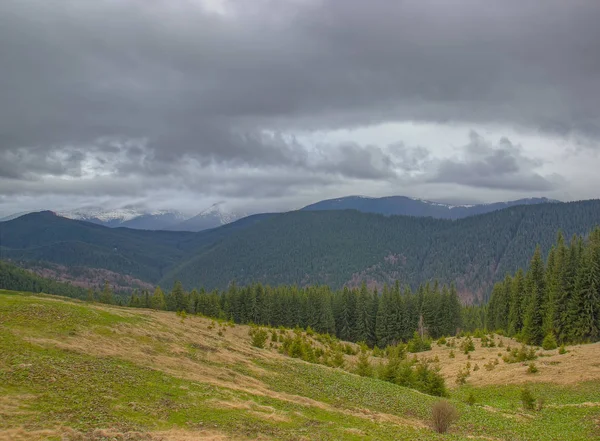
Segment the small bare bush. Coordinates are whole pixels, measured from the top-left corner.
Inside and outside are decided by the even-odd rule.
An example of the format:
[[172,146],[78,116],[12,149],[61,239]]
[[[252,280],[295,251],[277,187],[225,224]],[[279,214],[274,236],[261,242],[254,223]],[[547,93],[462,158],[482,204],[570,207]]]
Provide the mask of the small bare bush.
[[439,433],[446,433],[451,425],[458,419],[458,412],[454,406],[449,402],[445,400],[442,400],[435,402],[432,408],[432,422],[434,430]]

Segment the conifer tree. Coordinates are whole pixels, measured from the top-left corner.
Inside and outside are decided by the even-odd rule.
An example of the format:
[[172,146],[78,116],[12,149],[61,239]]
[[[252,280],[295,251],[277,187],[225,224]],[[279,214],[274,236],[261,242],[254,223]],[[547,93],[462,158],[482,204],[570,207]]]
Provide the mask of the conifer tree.
[[166,310],[166,302],[164,294],[160,287],[161,286],[157,286],[155,290],[151,299],[151,307],[152,309],[161,310]]
[[523,326],[522,337],[527,344],[540,345],[544,337],[543,333],[542,324],[544,315],[543,304],[545,288],[544,265],[541,255],[541,249],[538,244],[532,259],[526,278],[526,294],[525,315],[523,321]]
[[510,288],[510,303],[508,315],[508,323],[507,328],[509,336],[512,336],[521,331],[522,327],[524,313],[522,307],[525,294],[525,277],[522,269],[519,269],[512,281]]
[[110,286],[108,281],[105,281],[103,289],[100,296],[100,302],[103,303],[110,304],[114,303],[113,295],[112,290]]
[[367,287],[365,282],[363,282],[357,299],[356,310],[356,324],[354,337],[355,341],[367,343],[371,334],[370,326],[371,324],[370,313],[371,309],[370,300]]

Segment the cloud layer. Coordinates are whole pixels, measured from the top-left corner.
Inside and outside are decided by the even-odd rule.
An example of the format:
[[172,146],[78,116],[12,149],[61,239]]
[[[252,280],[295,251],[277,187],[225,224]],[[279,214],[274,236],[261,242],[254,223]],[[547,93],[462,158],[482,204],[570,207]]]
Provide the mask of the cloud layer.
[[[143,0],[5,0],[0,3],[0,50],[3,68],[0,77],[0,201],[18,205],[18,198],[46,194],[149,199],[169,191],[201,200],[226,197],[239,202],[275,199],[302,200],[301,196],[357,188],[389,191],[421,184],[454,184],[468,188],[547,192],[567,183],[565,179],[543,171],[545,152],[526,153],[516,140],[487,138],[477,134],[484,125],[578,141],[595,146],[600,135],[600,4],[596,0],[567,2],[556,0],[485,2],[473,0],[454,1],[264,0],[255,1]],[[438,145],[408,144],[400,132],[395,143],[380,143],[376,128],[383,123],[404,121],[438,126]],[[373,126],[373,141],[307,142],[307,134]],[[444,140],[444,127],[474,128],[465,147],[455,157]]]

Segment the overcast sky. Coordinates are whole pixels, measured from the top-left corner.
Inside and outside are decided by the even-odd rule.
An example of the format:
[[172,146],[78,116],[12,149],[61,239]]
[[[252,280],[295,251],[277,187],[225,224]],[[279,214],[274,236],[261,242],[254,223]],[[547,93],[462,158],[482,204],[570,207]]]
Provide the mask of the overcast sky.
[[196,212],[217,201],[226,201],[229,208],[253,211],[292,209],[325,198],[354,194],[375,196],[402,195],[448,201],[493,201],[543,195],[564,200],[598,198],[600,185],[600,0],[370,0],[0,0],[0,214],[43,208],[64,209],[87,205],[117,207],[131,204]]

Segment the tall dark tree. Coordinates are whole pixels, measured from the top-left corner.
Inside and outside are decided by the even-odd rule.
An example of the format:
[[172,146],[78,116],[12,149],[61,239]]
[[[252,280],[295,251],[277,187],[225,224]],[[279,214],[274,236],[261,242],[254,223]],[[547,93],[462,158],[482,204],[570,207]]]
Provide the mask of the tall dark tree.
[[541,344],[544,336],[542,327],[544,314],[543,303],[545,296],[545,274],[544,265],[541,255],[541,248],[537,246],[526,277],[526,292],[522,336],[524,341],[528,343],[537,345]]

